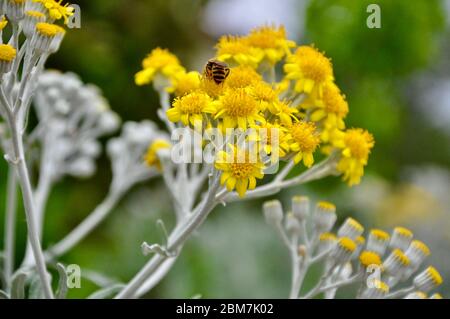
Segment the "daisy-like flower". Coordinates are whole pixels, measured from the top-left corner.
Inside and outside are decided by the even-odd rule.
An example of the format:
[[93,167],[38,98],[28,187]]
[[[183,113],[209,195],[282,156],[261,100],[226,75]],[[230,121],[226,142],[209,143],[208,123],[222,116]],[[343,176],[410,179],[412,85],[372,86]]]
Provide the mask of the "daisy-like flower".
[[263,60],[270,65],[274,65],[278,62],[282,60],[284,56],[290,54],[290,48],[295,47],[295,42],[287,39],[285,28],[282,26],[278,27],[272,26],[263,26],[258,28],[253,29],[247,37],[247,41],[250,46],[254,48],[260,49],[263,53]]
[[306,93],[321,99],[323,88],[326,84],[334,80],[332,65],[329,59],[313,47],[307,46],[301,46],[296,50],[295,54],[291,55],[287,58],[287,62],[284,66],[284,70],[286,74],[286,78],[292,80],[296,80],[295,91],[299,93]]
[[300,121],[295,123],[289,128],[292,141],[290,147],[293,152],[297,153],[294,158],[294,161],[297,165],[302,159],[304,164],[307,167],[311,167],[314,162],[313,152],[316,150],[320,143],[320,139],[317,133],[315,124],[311,122]]
[[222,151],[218,152],[215,163],[215,169],[222,171],[220,182],[223,186],[225,184],[228,191],[235,189],[240,197],[243,197],[248,189],[254,189],[256,186],[256,179],[262,179],[264,175],[263,171],[265,167],[256,154],[251,154],[249,150],[245,150],[232,145],[228,148],[228,152]]
[[[344,119],[347,115],[349,110],[348,104],[344,95],[342,95],[338,87],[334,83],[330,82],[323,87],[323,91],[322,98],[311,103],[307,101],[302,105],[311,110],[311,115],[310,119],[314,122],[320,122],[322,127],[321,137],[324,142],[328,142],[336,131],[345,129]],[[313,99],[311,98],[307,100]]]
[[262,82],[262,78],[260,74],[255,71],[255,70],[248,66],[237,66],[239,67],[232,68],[229,75],[226,79],[224,83],[226,87],[234,89],[239,88],[243,88],[255,85]]
[[217,112],[214,117],[214,119],[223,119],[223,129],[239,127],[245,131],[249,126],[254,126],[258,123],[265,123],[265,119],[259,113],[259,105],[252,94],[242,87],[234,90],[230,89],[225,91],[224,95],[220,96],[218,100],[214,102]]
[[171,148],[171,145],[167,140],[163,139],[155,139],[151,145],[150,145],[144,158],[144,159],[146,163],[149,167],[154,167],[161,172],[162,168],[161,162],[159,158],[158,153],[162,150]]
[[288,127],[292,125],[293,121],[298,121],[297,117],[294,115],[300,112],[298,110],[290,105],[287,101],[278,101],[278,102],[271,104],[269,104],[268,109],[271,113],[279,117],[280,120],[282,124],[288,126]]
[[238,65],[247,65],[251,67],[256,69],[258,65],[264,56],[264,52],[255,48],[250,46],[248,42],[247,38],[243,37],[229,36],[222,36],[219,40],[216,46],[217,52],[217,59],[228,63],[233,66]]
[[47,12],[49,19],[52,21],[63,19],[64,19],[64,23],[67,24],[69,19],[74,13],[74,8],[69,5],[71,4],[65,3],[67,4],[62,4],[63,0],[56,1],[54,0],[31,0],[36,4],[42,6]]
[[176,98],[173,103],[173,107],[166,111],[168,119],[172,122],[177,122],[181,121],[183,125],[188,126],[189,124],[193,125],[196,123],[203,123],[203,114],[213,114],[215,110],[212,99],[205,93],[201,92],[193,92],[188,94],[181,97]]
[[[249,136],[250,140],[258,141],[260,151],[263,151],[267,154],[271,154],[275,155],[279,157],[285,157],[290,150],[289,141],[289,136],[287,133],[287,129],[277,123],[267,122],[259,125],[253,126],[252,127],[254,130],[254,135]],[[276,152],[274,152],[274,147],[276,147]]]
[[135,81],[137,85],[143,85],[151,83],[157,75],[161,75],[165,78],[170,79],[174,78],[179,72],[183,72],[184,70],[179,61],[177,57],[166,49],[156,48],[143,60],[142,64],[143,70],[139,71],[135,76]]
[[252,94],[259,103],[260,105],[259,107],[261,111],[264,111],[270,107],[273,109],[277,109],[275,104],[279,101],[278,96],[278,92],[272,88],[272,86],[266,83],[261,81],[251,86],[249,89]]
[[364,173],[364,168],[367,164],[370,152],[374,145],[374,140],[372,135],[368,132],[362,129],[356,128],[358,129],[350,129],[344,132],[342,137],[339,140],[335,141],[335,146],[342,149],[342,155],[337,167],[338,170],[344,174],[343,178],[350,186],[352,185],[359,184],[360,180]]
[[196,71],[186,72],[183,71],[176,74],[172,79],[172,86],[166,90],[170,93],[174,93],[176,96],[180,97],[184,95],[188,94],[200,88],[200,84],[201,78],[200,74]]

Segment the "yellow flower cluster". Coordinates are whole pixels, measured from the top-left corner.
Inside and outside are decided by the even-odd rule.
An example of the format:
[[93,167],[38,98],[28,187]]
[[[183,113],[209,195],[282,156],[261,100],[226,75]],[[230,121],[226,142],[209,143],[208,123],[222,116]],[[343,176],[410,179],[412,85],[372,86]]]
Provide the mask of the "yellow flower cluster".
[[74,13],[74,8],[72,7],[67,3],[63,5],[61,0],[58,1],[54,0],[32,0],[32,2],[39,4],[41,4],[45,10],[47,10],[48,17],[52,20],[58,20],[63,19],[65,24],[67,24],[69,20],[69,16],[70,18]]
[[[206,69],[200,72],[186,70],[175,55],[166,50],[156,48],[143,61],[143,69],[136,74],[135,79],[138,86],[164,79],[159,83],[165,83],[164,90],[173,96],[171,107],[166,112],[168,120],[181,126],[200,127],[205,131],[211,128],[216,128],[223,132],[227,129],[236,128],[243,130],[253,129],[257,133],[263,130],[271,132],[262,137],[250,136],[246,139],[256,141],[263,147],[257,147],[257,151],[269,154],[276,153],[281,160],[302,163],[307,167],[313,166],[317,151],[337,154],[339,161],[337,168],[343,175],[344,180],[351,185],[359,183],[370,152],[374,144],[373,136],[361,129],[346,129],[344,120],[349,110],[348,104],[345,97],[334,82],[333,69],[329,58],[312,46],[298,46],[287,38],[284,27],[264,26],[253,30],[248,35],[239,37],[227,35],[221,38],[216,46],[217,51],[215,60],[228,64],[231,72],[222,75],[225,79],[218,84],[207,75]],[[227,164],[223,162],[225,154],[219,153],[215,169],[223,171],[222,182],[229,190],[236,189],[242,197],[248,189],[255,187],[256,178],[262,178],[264,163],[257,162],[249,163],[245,162]],[[283,78],[277,79],[275,70],[280,62],[283,71]],[[233,146],[227,150],[228,156],[241,146],[232,141]],[[276,136],[278,147],[274,150],[272,145],[268,145]],[[224,66],[219,64],[217,73]],[[157,88],[162,88],[154,83]]]

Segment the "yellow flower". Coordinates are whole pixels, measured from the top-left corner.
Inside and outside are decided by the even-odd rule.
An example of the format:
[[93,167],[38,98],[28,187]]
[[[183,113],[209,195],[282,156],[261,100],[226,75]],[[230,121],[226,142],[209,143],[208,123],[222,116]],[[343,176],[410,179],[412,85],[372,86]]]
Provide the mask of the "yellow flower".
[[225,91],[224,95],[220,96],[218,100],[214,102],[216,107],[217,112],[214,117],[214,119],[223,119],[223,129],[239,127],[245,130],[250,126],[254,126],[257,120],[260,123],[265,123],[265,119],[259,114],[259,104],[251,94],[245,88],[234,89],[236,90],[229,89]]
[[264,169],[264,164],[260,162],[258,154],[250,154],[249,150],[240,149],[235,146],[231,146],[227,152],[221,150],[217,155],[215,166],[216,169],[222,171],[221,179],[220,181],[221,185],[225,185],[228,191],[235,189],[240,197],[243,197],[248,189],[254,189],[256,186],[256,179],[262,179],[264,175],[263,171]]
[[280,119],[281,123],[287,126],[291,126],[293,121],[298,121],[297,117],[293,114],[299,113],[298,109],[291,107],[289,103],[285,101],[278,101],[280,102],[269,105],[268,110],[273,114],[277,115]]
[[204,92],[208,94],[209,96],[213,98],[217,98],[221,95],[222,95],[224,91],[224,87],[223,83],[221,84],[217,84],[213,81],[211,81],[204,77],[203,76],[200,80],[200,84],[199,89]]
[[174,76],[172,79],[172,86],[166,90],[170,93],[175,93],[175,95],[179,97],[187,94],[199,89],[200,85],[201,77],[199,73],[195,71],[187,72],[182,71]]
[[303,162],[306,167],[311,167],[314,162],[313,154],[316,149],[320,143],[320,139],[317,134],[315,123],[310,122],[299,121],[301,122],[294,123],[289,129],[292,140],[290,147],[292,151],[297,153],[294,158],[294,161],[297,165],[303,158]]
[[343,178],[350,186],[359,183],[364,173],[364,166],[367,165],[369,155],[374,145],[374,140],[372,135],[368,132],[362,129],[356,128],[358,129],[350,129],[344,132],[342,138],[334,143],[336,147],[342,149],[342,155],[337,167],[338,170],[344,174]]
[[143,60],[142,64],[143,70],[139,71],[135,76],[135,81],[137,85],[143,85],[151,83],[154,79],[157,74],[160,74],[167,78],[172,79],[177,73],[185,71],[181,65],[177,57],[171,53],[166,49],[156,48]]
[[[277,123],[272,123],[266,122],[266,123],[252,127],[254,130],[255,128],[254,135],[256,136],[250,136],[250,140],[258,141],[259,146],[258,150],[263,150],[267,154],[273,154],[273,146],[277,147],[278,150],[277,155],[280,157],[285,157],[290,149],[289,140],[289,136],[287,133],[287,129]],[[278,140],[273,140],[276,138]]]
[[247,65],[253,68],[257,68],[258,64],[263,59],[264,53],[260,50],[251,47],[248,43],[247,39],[243,37],[227,36],[222,36],[216,46],[217,52],[217,59],[228,63],[231,65]]
[[276,108],[275,104],[279,101],[277,91],[272,88],[272,86],[266,83],[261,81],[250,87],[249,90],[251,93],[259,103],[260,105],[260,110],[263,111],[270,107],[275,108]]
[[251,86],[261,82],[262,78],[260,74],[258,74],[255,70],[248,66],[237,66],[239,67],[232,68],[229,75],[224,83],[226,87],[231,88],[243,88]]
[[171,122],[177,122],[181,121],[185,126],[192,125],[203,122],[203,113],[210,114],[216,112],[211,99],[206,93],[200,92],[192,92],[192,93],[176,98],[173,103],[173,107],[167,110],[167,114],[168,118]]
[[284,66],[284,70],[286,74],[286,78],[292,80],[296,80],[295,91],[301,93],[305,93],[313,95],[315,97],[321,98],[323,86],[328,83],[334,81],[332,65],[328,58],[314,48],[309,46],[300,46],[293,55],[291,55],[287,58],[287,62]]
[[74,8],[72,7],[67,3],[64,5],[62,5],[62,0],[57,1],[53,0],[33,0],[33,2],[42,4],[43,5],[46,10],[47,8],[49,18],[53,20],[57,20],[64,19],[64,23],[67,24],[68,22],[69,17],[71,17],[74,13]]
[[157,139],[153,141],[153,142],[149,147],[146,154],[144,159],[145,159],[146,164],[150,167],[156,167],[160,172],[162,168],[160,160],[158,156],[158,152],[161,150],[165,149],[169,149],[172,145],[167,141],[163,139]]
[[280,61],[285,55],[290,54],[289,48],[295,47],[295,42],[291,41],[287,39],[286,34],[285,28],[281,26],[277,28],[273,26],[264,26],[253,29],[247,37],[247,41],[250,46],[256,48],[260,49],[264,55],[263,59],[271,65],[273,65]]
[[8,21],[4,15],[0,18],[0,31],[4,29],[8,23]]
[[339,89],[334,83],[330,82],[323,87],[323,94],[321,99],[311,103],[311,97],[301,106],[312,110],[311,117],[310,119],[315,122],[321,122],[322,130],[321,137],[324,142],[328,142],[337,136],[336,131],[345,129],[345,124],[344,119],[348,113],[349,107],[344,95],[342,95]]

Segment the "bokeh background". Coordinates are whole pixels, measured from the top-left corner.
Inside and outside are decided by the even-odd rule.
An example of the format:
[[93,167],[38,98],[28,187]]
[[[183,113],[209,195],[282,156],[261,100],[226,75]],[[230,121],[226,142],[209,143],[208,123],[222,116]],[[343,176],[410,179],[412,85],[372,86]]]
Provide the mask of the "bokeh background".
[[[350,107],[347,125],[366,128],[374,134],[376,143],[365,177],[359,186],[348,188],[337,178],[330,178],[304,186],[287,190],[277,196],[287,204],[292,195],[305,194],[314,199],[336,202],[340,221],[349,216],[355,216],[368,227],[392,228],[396,225],[408,226],[432,251],[431,262],[438,268],[446,280],[441,290],[448,298],[450,290],[450,0],[395,0],[360,1],[337,0],[108,0],[76,1],[82,9],[82,28],[69,31],[58,54],[50,58],[48,67],[78,73],[84,81],[99,85],[115,111],[125,120],[156,119],[157,97],[150,87],[135,87],[133,77],[145,55],[156,46],[168,48],[178,56],[187,68],[200,70],[206,60],[214,55],[213,45],[221,34],[244,34],[254,27],[266,23],[284,24],[291,39],[304,44],[314,44],[332,58],[338,84],[346,94]],[[269,297],[285,298],[289,289],[290,266],[288,255],[272,230],[265,224],[260,211],[262,201],[251,201],[217,209],[194,237],[189,242],[171,272],[147,297],[189,298],[198,295],[211,298]],[[137,272],[147,259],[140,252],[141,242],[161,241],[155,222],[160,217],[170,228],[173,224],[170,202],[160,180],[134,188],[114,211],[107,221],[62,260],[67,263],[78,263],[86,275],[95,270],[112,280],[126,281]],[[49,200],[45,230],[44,247],[56,242],[85,217],[105,197],[111,177],[109,163],[106,157],[101,157],[96,175],[88,180],[65,179],[54,189]],[[370,29],[366,27],[367,7],[371,2],[381,5],[382,29]],[[21,260],[25,242],[25,219],[21,210],[18,221],[17,264]],[[83,279],[81,289],[72,289],[68,295],[73,298],[85,297],[97,288],[89,280]],[[0,163],[0,203],[5,203],[6,166]],[[0,217],[3,222],[4,206],[0,204]]]

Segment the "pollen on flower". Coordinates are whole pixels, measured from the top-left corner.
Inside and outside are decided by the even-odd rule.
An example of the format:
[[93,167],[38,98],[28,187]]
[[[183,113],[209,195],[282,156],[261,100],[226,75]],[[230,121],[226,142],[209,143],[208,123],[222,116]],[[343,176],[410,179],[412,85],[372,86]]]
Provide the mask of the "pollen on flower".
[[45,9],[47,9],[49,17],[54,20],[64,19],[64,23],[67,24],[68,22],[69,17],[73,16],[74,12],[74,8],[72,7],[67,3],[64,5],[62,5],[62,0],[57,1],[55,0],[31,0],[34,2],[42,4]]
[[364,251],[360,254],[359,259],[361,264],[365,267],[367,267],[371,265],[376,265],[378,266],[382,264],[382,262],[381,258],[377,253],[369,251]]
[[324,106],[326,112],[334,114],[340,118],[344,118],[348,114],[349,110],[348,104],[344,97],[341,93],[338,87],[334,83],[330,83],[325,85],[323,91],[322,99]]
[[337,239],[336,235],[332,233],[328,233],[330,232],[326,233],[322,233],[319,237],[319,240],[322,241],[333,241]]
[[223,61],[230,63],[233,65],[248,65],[255,69],[263,57],[263,53],[259,50],[250,46],[246,37],[239,37],[233,36],[227,35],[229,36],[222,36],[219,40],[216,46],[217,52],[217,59]]
[[341,237],[338,242],[339,246],[350,252],[351,252],[355,251],[357,246],[355,242],[351,239],[347,237]]
[[230,88],[244,88],[249,86],[254,85],[262,81],[261,75],[256,72],[253,68],[243,65],[245,66],[240,66],[231,69],[230,74],[227,78],[225,82],[226,86]]
[[411,238],[413,237],[413,233],[408,229],[403,227],[395,227],[394,229],[394,233],[396,233],[401,236]]
[[0,47],[0,61],[10,62],[14,60],[16,56],[16,49],[10,45],[8,44],[1,44]]
[[317,50],[314,48],[307,46],[300,46],[295,54],[299,57],[298,62],[302,73],[305,78],[310,79],[318,83],[327,81],[332,79],[333,73],[332,66],[330,60]]
[[392,252],[392,253],[396,260],[398,260],[402,265],[406,266],[410,264],[410,261],[408,257],[399,249],[394,249]]
[[36,31],[40,34],[47,37],[52,38],[59,34],[64,34],[65,30],[61,27],[57,25],[43,22],[40,22],[36,24]]
[[321,201],[317,203],[318,208],[322,209],[325,212],[333,212],[333,214],[336,210],[336,206],[332,203],[324,201]]
[[200,92],[193,92],[178,98],[176,98],[171,109],[167,110],[167,115],[169,120],[173,122],[181,121],[186,126],[190,124],[194,125],[195,122],[202,122],[203,118],[203,113],[211,114],[215,112],[215,108],[213,107],[212,100],[207,94]]
[[386,241],[388,241],[390,237],[388,233],[382,230],[378,229],[372,229],[370,232],[370,234],[379,240]]
[[429,256],[430,255],[430,251],[427,245],[425,244],[421,241],[417,240],[413,240],[410,245],[415,248],[421,251],[425,256]]
[[237,127],[245,129],[250,125],[255,125],[255,121],[258,121],[263,124],[266,120],[260,115],[258,114],[259,110],[259,106],[253,95],[243,88],[232,90],[227,90],[224,95],[222,95],[216,103],[217,108],[217,112],[214,117],[215,119],[222,118],[223,122],[225,128],[232,128]]
[[427,273],[432,279],[435,285],[438,286],[442,284],[443,280],[439,272],[434,267],[430,266],[426,269]]

